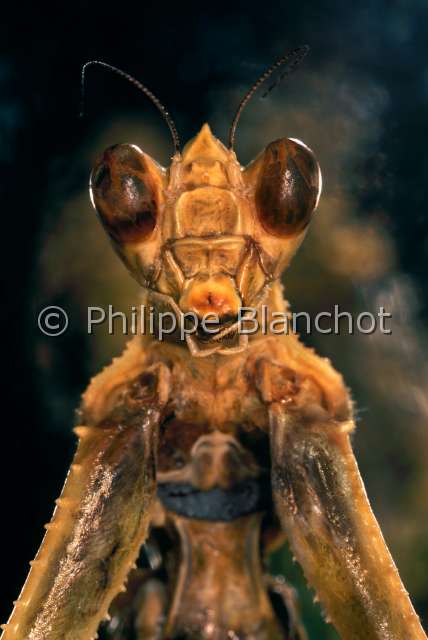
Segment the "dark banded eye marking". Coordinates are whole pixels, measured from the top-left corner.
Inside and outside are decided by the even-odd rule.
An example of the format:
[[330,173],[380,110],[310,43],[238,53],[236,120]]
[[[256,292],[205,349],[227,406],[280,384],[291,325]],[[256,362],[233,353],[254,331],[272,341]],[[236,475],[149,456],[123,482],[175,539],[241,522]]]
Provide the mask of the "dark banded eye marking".
[[111,177],[109,167],[103,164],[102,164],[96,168],[93,173],[92,178],[92,185],[97,188],[101,188],[101,187],[105,190],[109,188],[111,184]]
[[158,209],[157,194],[157,188],[153,177],[148,170],[144,154],[136,147],[132,145],[116,145],[106,150],[92,172],[91,181],[91,192],[94,205],[104,226],[111,237],[119,242],[138,242],[147,239],[156,227]]
[[258,217],[264,229],[272,235],[280,237],[292,236],[299,233],[309,224],[311,216],[317,205],[321,187],[321,177],[318,163],[312,151],[300,142],[290,139],[282,139],[271,143],[257,161],[260,165],[255,192],[255,200]]

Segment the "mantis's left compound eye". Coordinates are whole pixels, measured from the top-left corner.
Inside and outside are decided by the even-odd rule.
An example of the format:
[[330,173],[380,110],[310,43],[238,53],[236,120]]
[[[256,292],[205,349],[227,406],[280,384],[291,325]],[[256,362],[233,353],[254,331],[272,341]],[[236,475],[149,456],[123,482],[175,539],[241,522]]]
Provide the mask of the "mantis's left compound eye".
[[318,163],[312,151],[301,142],[293,139],[280,139],[270,144],[265,150],[244,172],[244,177],[255,187],[255,202],[257,214],[260,223],[267,233],[277,237],[287,237],[296,235],[303,231],[310,221],[312,214],[317,206],[321,189],[321,175]]
[[92,201],[108,234],[118,243],[131,243],[144,241],[151,236],[157,224],[163,177],[162,170],[137,147],[133,145],[121,144],[108,148],[97,163],[91,175],[90,185]]

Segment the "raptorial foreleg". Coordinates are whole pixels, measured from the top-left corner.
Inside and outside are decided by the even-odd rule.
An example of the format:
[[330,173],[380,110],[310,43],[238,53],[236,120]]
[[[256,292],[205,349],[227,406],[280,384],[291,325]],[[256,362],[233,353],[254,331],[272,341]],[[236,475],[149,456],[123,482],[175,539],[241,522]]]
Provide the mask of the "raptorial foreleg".
[[2,636],[2,640],[88,640],[94,637],[101,620],[106,617],[111,601],[120,590],[146,536],[150,520],[151,506],[156,490],[155,473],[158,429],[166,399],[165,384],[161,395],[153,379],[159,376],[151,376],[151,385],[140,378],[128,386],[110,416],[95,426],[79,426],[76,430],[79,437],[78,448],[52,519],[21,594]]
[[426,640],[426,636],[403,585],[368,501],[349,439],[352,421],[340,422],[333,420],[303,420],[280,403],[273,403],[270,408],[270,418],[273,492],[279,517],[289,540],[293,552],[303,569],[309,584],[315,589],[328,617],[337,629],[343,640]]

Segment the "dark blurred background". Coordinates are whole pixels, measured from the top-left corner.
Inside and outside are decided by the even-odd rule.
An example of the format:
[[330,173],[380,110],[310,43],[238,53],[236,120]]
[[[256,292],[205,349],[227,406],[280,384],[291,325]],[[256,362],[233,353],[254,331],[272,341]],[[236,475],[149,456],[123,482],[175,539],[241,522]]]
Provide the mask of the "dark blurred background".
[[[294,46],[309,43],[312,52],[299,71],[265,99],[255,98],[244,114],[237,136],[237,153],[244,165],[272,139],[282,136],[298,137],[315,150],[323,169],[324,194],[309,236],[284,280],[293,309],[314,313],[340,305],[342,310],[375,312],[381,303],[392,313],[392,336],[302,336],[342,371],[355,399],[359,426],[353,442],[373,506],[417,610],[428,627],[428,391],[427,348],[428,288],[425,271],[428,246],[427,199],[428,6],[426,0],[370,1],[244,2],[108,3],[75,1],[64,3],[16,3],[3,6],[0,30],[0,185],[4,240],[1,253],[5,289],[3,311],[3,406],[1,484],[2,521],[0,619],[5,622],[40,542],[74,450],[74,410],[90,377],[122,350],[125,338],[99,331],[86,335],[86,306],[114,304],[117,310],[138,302],[138,290],[114,256],[89,204],[87,185],[91,164],[108,144],[133,141],[166,165],[172,151],[167,129],[146,98],[122,80],[98,68],[88,70],[87,117],[79,119],[79,85],[81,64],[95,58],[121,67],[146,83],[172,112],[183,141],[194,135],[205,120],[224,141],[232,115],[244,91],[275,58]],[[286,548],[272,559],[274,571],[282,571],[298,586],[311,639],[337,637],[323,620]],[[36,319],[41,307],[60,304],[70,316],[70,329],[60,338],[47,338],[38,331]]]

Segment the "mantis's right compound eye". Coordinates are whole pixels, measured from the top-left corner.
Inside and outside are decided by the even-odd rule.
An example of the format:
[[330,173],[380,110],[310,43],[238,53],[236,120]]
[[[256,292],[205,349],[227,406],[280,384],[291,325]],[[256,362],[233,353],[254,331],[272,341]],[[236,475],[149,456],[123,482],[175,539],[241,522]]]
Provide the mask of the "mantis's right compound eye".
[[318,163],[312,151],[301,142],[297,140],[284,138],[272,142],[265,150],[244,172],[244,177],[254,187],[256,209],[259,221],[266,232],[275,237],[282,238],[297,236],[307,227],[317,206],[321,190],[321,175]]
[[135,145],[121,144],[108,148],[96,164],[91,174],[90,185],[92,202],[98,213],[102,223],[110,237],[118,243],[138,243],[147,239],[151,236],[157,224],[162,178],[162,171]]

